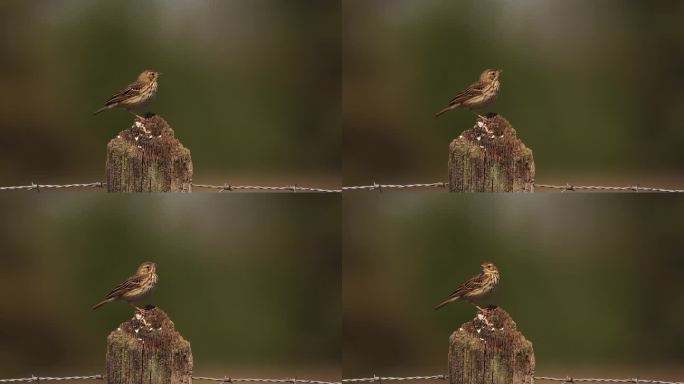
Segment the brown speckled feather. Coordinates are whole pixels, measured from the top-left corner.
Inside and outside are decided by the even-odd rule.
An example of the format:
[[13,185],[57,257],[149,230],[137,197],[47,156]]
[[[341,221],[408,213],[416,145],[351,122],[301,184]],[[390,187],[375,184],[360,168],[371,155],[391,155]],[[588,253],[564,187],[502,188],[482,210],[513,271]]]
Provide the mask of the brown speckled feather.
[[448,296],[447,300],[450,301],[453,299],[457,299],[462,297],[469,292],[470,292],[481,287],[484,279],[484,275],[485,274],[481,273],[476,276],[471,278],[459,287],[453,292]]
[[148,277],[144,275],[136,275],[132,276],[115,288],[109,293],[105,296],[104,300],[121,297],[123,294],[128,293],[133,289],[139,287],[143,281]]
[[130,84],[125,88],[121,90],[116,93],[106,101],[104,105],[108,106],[122,102],[131,97],[138,95],[141,91],[147,85],[141,82],[137,81]]
[[482,81],[477,81],[463,91],[457,94],[448,104],[449,107],[453,107],[453,106],[462,104],[465,101],[471,98],[481,95],[483,90],[486,88],[487,84]]

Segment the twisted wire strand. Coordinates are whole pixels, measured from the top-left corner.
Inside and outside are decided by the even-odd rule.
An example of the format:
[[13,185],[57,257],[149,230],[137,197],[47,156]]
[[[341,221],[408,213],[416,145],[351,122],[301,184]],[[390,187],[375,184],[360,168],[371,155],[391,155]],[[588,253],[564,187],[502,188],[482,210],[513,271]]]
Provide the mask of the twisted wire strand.
[[[373,377],[343,379],[337,382],[293,378],[279,379],[249,378],[215,377],[193,376],[192,379],[198,381],[209,381],[225,383],[250,382],[268,383],[315,384],[338,384],[368,382],[399,381],[444,380],[449,378],[445,375],[413,376],[401,377],[382,377],[374,375]],[[553,381],[565,383],[588,382],[622,383],[665,384],[684,384],[682,381],[673,381],[655,380],[635,378],[622,379],[604,378],[575,378],[569,377],[561,378],[541,376],[534,376],[534,380],[545,381]],[[27,378],[5,379],[0,379],[0,383],[25,382],[62,381],[87,380],[105,380],[105,375],[99,375],[56,377],[38,377],[34,376]]]
[[622,379],[600,378],[571,378],[573,377],[560,378],[537,376],[533,379],[543,381],[555,381],[567,383],[584,382],[598,382],[621,383],[628,383],[671,384],[684,384],[684,382],[679,381],[675,382],[672,381],[654,380],[635,378]]
[[[196,188],[212,189],[220,192],[244,190],[263,191],[313,192],[318,193],[340,193],[346,191],[362,191],[375,190],[381,192],[385,190],[419,189],[438,188],[443,189],[447,187],[447,183],[443,182],[436,182],[434,183],[394,184],[382,184],[374,183],[370,185],[344,186],[340,189],[333,189],[313,187],[301,187],[296,185],[284,186],[237,186],[226,184],[222,185],[202,184],[193,183],[192,186]],[[638,185],[628,186],[585,186],[568,184],[564,185],[542,184],[533,184],[536,188],[560,190],[564,192],[567,191],[580,191],[584,190],[609,191],[642,192],[684,193],[684,189],[672,189],[656,187],[643,187]],[[0,187],[0,191],[33,190],[39,191],[53,189],[90,188],[104,188],[107,184],[103,182],[95,182],[91,183],[57,184],[41,184],[31,183],[31,185],[11,186],[4,186]]]
[[220,192],[239,190],[252,190],[275,191],[304,192],[336,193],[342,192],[342,189],[330,189],[311,187],[301,187],[296,185],[288,186],[237,186],[227,185],[194,184],[193,182],[192,186],[197,188],[214,189]]
[[0,379],[0,383],[23,382],[31,382],[54,381],[61,381],[84,380],[104,380],[105,376],[99,374],[98,375],[78,376],[54,377],[39,377],[33,376],[29,378],[2,379]]
[[287,383],[294,384],[298,383],[307,384],[339,384],[339,382],[334,382],[295,378],[277,379],[246,378],[220,377],[215,377],[193,376],[192,379],[199,381],[212,381],[225,383],[248,382],[280,383]]
[[360,378],[342,379],[342,383],[368,382],[393,381],[407,381],[430,380],[446,380],[448,377],[445,375],[431,375],[427,376],[418,376],[396,377],[380,377],[376,376],[364,378]]
[[[281,379],[246,378],[219,377],[192,376],[192,379],[198,381],[212,381],[226,383],[249,382],[276,383],[286,383],[295,384],[299,383],[304,384],[339,384],[339,382],[334,382],[315,380],[291,378]],[[0,379],[0,383],[25,382],[59,381],[92,380],[103,380],[107,377],[97,374],[99,375],[79,376],[55,377],[40,377],[34,376],[26,378],[4,379]]]
[[102,182],[94,182],[92,183],[86,183],[64,184],[41,184],[31,183],[31,185],[17,186],[8,186],[0,187],[0,191],[25,190],[35,190],[39,191],[42,189],[57,189],[80,188],[103,188],[107,184]]
[[[545,381],[554,381],[566,383],[585,382],[628,383],[661,384],[684,384],[682,381],[672,381],[654,380],[635,378],[622,379],[606,378],[574,378],[570,377],[560,378],[541,376],[534,376],[534,380]],[[443,375],[433,375],[429,376],[390,377],[380,377],[376,376],[364,378],[343,379],[341,383],[372,382],[395,381],[409,381],[432,380],[447,380],[449,376]]]
[[387,189],[402,189],[425,188],[446,188],[447,183],[443,182],[438,182],[434,183],[399,184],[381,184],[373,183],[372,185],[350,186],[346,186],[342,187],[342,191],[374,190],[381,191]]
[[565,191],[592,190],[615,191],[644,192],[652,192],[675,193],[680,193],[684,192],[684,189],[670,189],[654,187],[642,187],[638,185],[618,187],[616,186],[575,186],[570,184],[562,185],[539,184],[535,184],[535,187],[540,188],[555,189]]

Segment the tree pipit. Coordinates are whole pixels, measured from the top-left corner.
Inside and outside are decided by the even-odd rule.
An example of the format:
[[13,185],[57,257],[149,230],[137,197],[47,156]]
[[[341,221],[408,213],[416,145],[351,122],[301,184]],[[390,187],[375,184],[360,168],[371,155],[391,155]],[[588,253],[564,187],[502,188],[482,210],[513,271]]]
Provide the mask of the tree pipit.
[[130,113],[142,120],[143,118],[130,110],[139,109],[143,108],[152,101],[157,92],[158,86],[158,81],[159,73],[151,70],[146,70],[138,76],[137,80],[115,94],[105,102],[104,106],[92,114],[94,115],[106,110],[116,107],[120,107],[124,108]]
[[483,121],[487,118],[471,110],[483,108],[492,103],[496,98],[499,92],[500,84],[499,80],[502,70],[486,69],[480,76],[479,80],[469,86],[463,91],[457,94],[449,103],[447,107],[437,113],[436,117],[456,108],[463,107],[474,113]]
[[135,274],[130,277],[105,296],[103,300],[91,308],[94,310],[107,303],[118,300],[125,301],[135,308],[136,312],[144,311],[131,303],[133,302],[143,300],[153,292],[156,287],[158,281],[158,277],[156,273],[156,264],[153,262],[144,262],[137,270]]
[[457,288],[446,300],[439,304],[434,309],[436,310],[449,303],[461,300],[462,299],[476,306],[481,313],[486,311],[474,302],[482,300],[494,292],[499,282],[499,271],[493,263],[486,262],[481,265],[481,273],[471,278],[466,282]]

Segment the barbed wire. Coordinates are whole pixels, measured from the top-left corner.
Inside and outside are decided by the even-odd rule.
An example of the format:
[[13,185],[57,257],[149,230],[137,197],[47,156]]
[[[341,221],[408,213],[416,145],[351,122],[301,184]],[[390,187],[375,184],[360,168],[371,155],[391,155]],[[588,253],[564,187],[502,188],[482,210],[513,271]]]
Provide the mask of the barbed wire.
[[614,191],[646,192],[653,192],[676,193],[683,193],[684,189],[670,189],[655,187],[642,187],[638,185],[621,187],[613,186],[575,186],[570,184],[562,185],[538,184],[533,184],[537,188],[555,189],[563,191],[593,190]]
[[224,185],[195,184],[193,182],[192,187],[199,188],[214,189],[220,192],[239,190],[257,190],[272,191],[309,192],[332,193],[339,193],[343,191],[340,189],[329,189],[313,187],[301,187],[296,185],[288,186],[234,186],[226,184]]
[[666,384],[684,384],[684,382],[679,381],[675,382],[671,381],[655,380],[635,378],[621,379],[588,378],[574,378],[570,377],[562,378],[535,376],[534,379],[542,381],[556,381],[565,383],[586,382],[602,382],[619,383],[623,383]]
[[[375,375],[372,377],[343,379],[337,382],[293,378],[277,379],[252,378],[216,377],[194,376],[191,378],[196,381],[209,381],[225,383],[252,382],[264,383],[317,384],[337,384],[367,382],[400,381],[416,381],[439,380],[448,380],[448,375],[411,376],[403,377],[383,377]],[[590,382],[660,384],[684,384],[682,381],[670,381],[647,379],[640,379],[639,377],[623,379],[603,378],[574,378],[570,377],[560,378],[541,376],[534,376],[534,380],[545,381],[553,381],[565,383]],[[59,381],[82,380],[103,380],[107,377],[103,375],[92,375],[88,376],[46,377],[38,377],[34,376],[27,378],[5,379],[0,379],[0,383],[23,382]]]
[[372,185],[350,186],[343,186],[342,191],[374,190],[382,192],[383,190],[396,189],[405,189],[428,188],[446,188],[447,184],[444,182],[429,183],[401,184],[379,184],[374,182]]
[[[238,378],[225,376],[223,377],[216,377],[194,376],[191,378],[196,381],[211,381],[225,383],[252,382],[269,383],[309,384],[341,384],[337,382],[314,380],[293,378],[279,379],[249,378]],[[98,374],[99,375],[78,376],[56,377],[40,377],[34,376],[26,378],[6,379],[0,379],[0,383],[23,382],[61,381],[82,380],[105,380],[106,376]]]
[[61,381],[84,380],[104,380],[105,376],[98,374],[99,375],[79,376],[55,377],[39,377],[32,375],[32,377],[28,378],[4,379],[0,379],[0,383],[23,382],[30,382],[53,381]]
[[314,380],[293,378],[281,379],[270,379],[248,378],[235,378],[224,376],[226,377],[213,377],[193,376],[192,379],[199,381],[203,380],[208,381],[215,381],[224,383],[247,382],[253,382],[276,383],[286,383],[295,384],[299,383],[304,384],[338,384],[341,382],[335,382]]
[[0,187],[0,191],[25,190],[34,190],[39,191],[42,189],[57,189],[80,188],[103,188],[107,184],[102,182],[85,183],[77,184],[60,184],[62,185],[54,184],[37,184],[32,181],[31,185],[17,186],[8,186]]
[[[684,384],[684,382],[679,381],[675,382],[671,381],[641,379],[637,377],[636,378],[622,379],[600,378],[574,378],[570,377],[560,378],[541,376],[534,376],[534,380],[545,381],[555,381],[567,383],[582,382],[601,382],[624,383],[664,384]],[[346,379],[342,379],[342,383],[371,382],[396,381],[446,380],[449,379],[447,375],[414,376],[402,377],[379,377],[374,375],[374,377]]]
[[[371,185],[344,186],[340,189],[333,189],[313,187],[302,187],[297,185],[279,186],[238,186],[227,184],[222,185],[202,184],[192,183],[192,187],[216,190],[220,192],[226,192],[243,190],[270,191],[306,192],[325,193],[339,193],[347,191],[353,191],[376,190],[380,192],[386,190],[446,188],[448,184],[444,182],[426,183],[402,184],[379,184],[375,182]],[[535,188],[562,190],[562,192],[569,191],[580,191],[584,190],[638,192],[684,193],[684,189],[672,189],[657,187],[643,187],[638,185],[626,186],[587,186],[567,184],[566,185],[538,184],[534,183]],[[53,189],[88,188],[104,188],[107,184],[103,182],[64,184],[38,184],[33,182],[29,185],[15,186],[6,186],[0,187],[0,191],[31,190],[39,191]]]
[[375,375],[372,377],[360,378],[342,379],[342,383],[368,382],[395,381],[407,381],[430,380],[444,380],[448,379],[448,376],[444,375],[415,376],[399,377],[379,377]]

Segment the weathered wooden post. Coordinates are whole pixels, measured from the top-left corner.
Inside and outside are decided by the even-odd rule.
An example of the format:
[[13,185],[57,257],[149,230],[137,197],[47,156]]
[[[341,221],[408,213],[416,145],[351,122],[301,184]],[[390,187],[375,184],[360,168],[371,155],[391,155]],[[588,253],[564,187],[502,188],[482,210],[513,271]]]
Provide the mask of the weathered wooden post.
[[107,188],[109,192],[191,192],[193,169],[190,151],[181,144],[174,136],[174,131],[162,117],[155,116],[136,121],[131,127],[123,131],[108,143],[107,148],[106,168]]
[[518,138],[516,132],[507,120],[498,114],[483,121],[478,121],[474,127],[465,131],[456,139],[452,141],[449,147],[448,178],[450,192],[534,192],[535,167],[532,150],[526,147],[524,143]]
[[107,352],[106,359],[108,384],[191,384],[192,378],[193,360],[190,345],[175,329],[174,325],[165,312],[158,308],[154,307],[143,312],[123,323],[115,330],[110,333],[107,339]]
[[450,336],[448,377],[451,384],[532,384],[534,380],[535,360],[532,343],[526,339],[517,329],[515,323],[505,310],[497,307],[487,311],[486,315],[480,314],[474,319],[464,324]]

